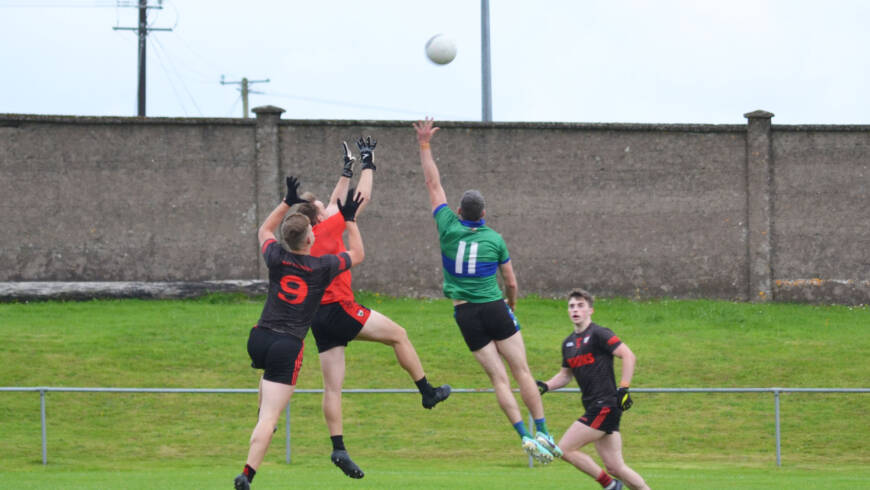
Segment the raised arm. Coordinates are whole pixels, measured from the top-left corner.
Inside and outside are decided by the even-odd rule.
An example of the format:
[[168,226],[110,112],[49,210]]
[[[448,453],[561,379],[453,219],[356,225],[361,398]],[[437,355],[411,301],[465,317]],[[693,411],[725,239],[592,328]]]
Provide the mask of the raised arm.
[[362,196],[358,192],[354,198],[354,189],[349,189],[344,203],[340,200],[337,201],[337,205],[345,221],[347,236],[347,252],[351,259],[351,266],[353,267],[363,262],[365,256],[363,244],[360,232],[355,221],[355,215],[363,201]]
[[272,239],[276,239],[275,231],[281,223],[284,216],[292,205],[297,203],[304,202],[298,195],[299,180],[292,176],[286,177],[287,194],[284,199],[268,216],[258,230],[258,238],[261,248],[265,241]]
[[364,139],[361,136],[356,143],[360,152],[362,168],[359,180],[357,183],[357,192],[363,199],[356,213],[357,217],[370,202],[373,186],[373,176],[376,169],[374,162],[374,150],[378,141],[369,136]]
[[258,238],[261,250],[265,241],[272,239],[277,239],[275,235],[275,231],[280,224],[284,216],[290,208],[283,200],[268,216],[259,228],[258,233]]
[[349,186],[350,180],[353,176],[353,167],[355,160],[346,142],[343,142],[344,158],[342,173],[336,185],[333,190],[325,210],[327,216],[331,216],[339,212],[337,205],[337,200],[346,194]]
[[433,157],[430,145],[431,139],[440,128],[434,126],[434,119],[427,117],[423,121],[419,121],[413,124],[416,131],[418,142],[420,146],[420,152],[421,164],[424,175],[426,186],[428,191],[432,210],[443,204],[447,204],[446,194],[441,184],[439,172]]
[[[364,139],[360,137],[356,143],[360,151],[362,163],[362,168],[356,190],[362,196],[363,200],[356,212],[358,216],[370,201],[373,185],[373,174],[376,167],[373,161],[373,150],[378,142],[370,137]],[[344,155],[344,165],[342,174],[331,195],[326,210],[327,217],[339,212],[337,204],[338,200],[348,192],[350,180],[353,176],[353,165],[355,160],[347,143],[343,141]]]

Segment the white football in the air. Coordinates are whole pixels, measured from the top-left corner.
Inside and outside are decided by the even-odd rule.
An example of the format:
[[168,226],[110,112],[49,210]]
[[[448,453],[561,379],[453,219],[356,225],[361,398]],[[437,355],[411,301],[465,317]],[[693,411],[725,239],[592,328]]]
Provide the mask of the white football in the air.
[[437,34],[428,40],[425,47],[427,57],[434,63],[441,65],[450,63],[456,57],[457,51],[455,42],[447,36],[442,34]]

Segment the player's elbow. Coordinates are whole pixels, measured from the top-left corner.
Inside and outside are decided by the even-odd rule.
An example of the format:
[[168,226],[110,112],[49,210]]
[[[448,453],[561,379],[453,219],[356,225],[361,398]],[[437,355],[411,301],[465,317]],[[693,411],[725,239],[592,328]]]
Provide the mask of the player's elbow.
[[427,188],[430,194],[439,192],[443,190],[439,178],[426,177],[425,182]]
[[352,267],[360,264],[364,261],[365,257],[364,251],[361,246],[360,248],[348,251],[352,262]]

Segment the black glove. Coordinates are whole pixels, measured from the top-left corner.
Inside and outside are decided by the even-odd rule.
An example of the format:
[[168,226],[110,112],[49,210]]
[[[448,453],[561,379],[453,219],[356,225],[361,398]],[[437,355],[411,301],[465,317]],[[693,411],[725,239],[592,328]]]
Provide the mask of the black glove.
[[548,386],[545,382],[539,380],[535,380],[538,387],[539,391],[541,395],[549,391],[549,387]]
[[373,161],[373,151],[376,147],[377,141],[369,136],[364,140],[361,136],[357,142],[361,157],[362,165],[362,169],[366,169],[369,168],[376,171],[376,167]]
[[629,394],[629,388],[625,387],[620,387],[617,391],[617,405],[621,410],[626,411],[632,406],[633,402]]
[[289,207],[297,203],[301,203],[305,201],[299,197],[298,192],[299,181],[293,176],[286,177],[287,193],[284,199],[284,201]]
[[344,165],[342,173],[342,177],[353,178],[353,166],[355,159],[352,155],[351,151],[347,145],[346,141],[343,141],[344,153]]
[[355,216],[358,209],[364,199],[361,194],[357,194],[354,198],[355,189],[352,187],[348,189],[347,196],[344,205],[340,199],[337,200],[337,204],[340,212],[346,222],[351,222],[355,221]]

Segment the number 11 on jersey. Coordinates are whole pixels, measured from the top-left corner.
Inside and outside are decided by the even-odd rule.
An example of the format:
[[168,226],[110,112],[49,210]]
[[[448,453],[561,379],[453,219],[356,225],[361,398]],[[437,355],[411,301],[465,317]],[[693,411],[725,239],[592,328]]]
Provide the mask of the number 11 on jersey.
[[466,274],[472,275],[476,273],[476,267],[478,247],[478,242],[471,242],[470,245],[464,239],[459,241],[455,261],[455,273],[460,276],[463,272],[463,266],[466,247],[469,249],[467,264],[468,263]]

